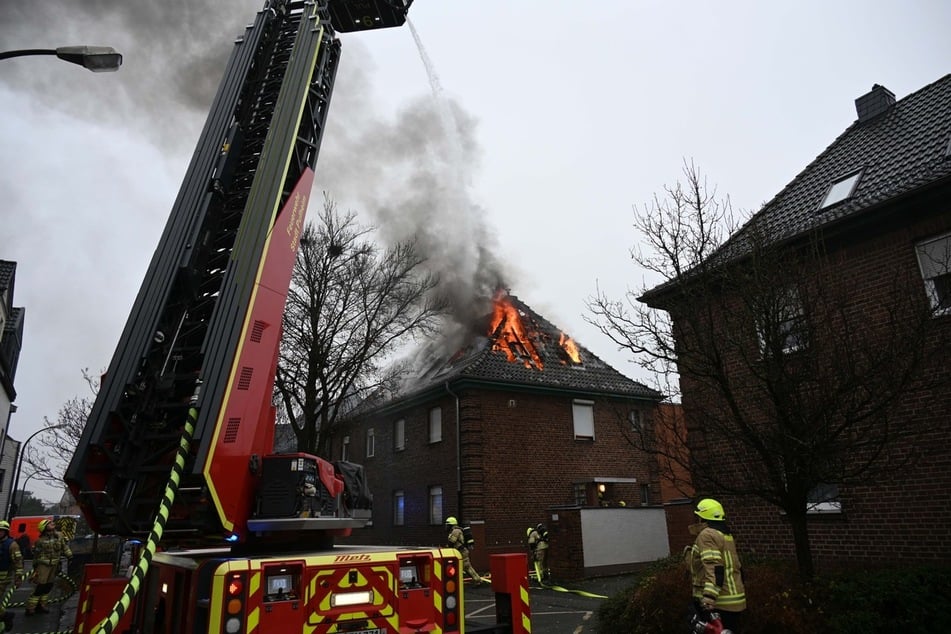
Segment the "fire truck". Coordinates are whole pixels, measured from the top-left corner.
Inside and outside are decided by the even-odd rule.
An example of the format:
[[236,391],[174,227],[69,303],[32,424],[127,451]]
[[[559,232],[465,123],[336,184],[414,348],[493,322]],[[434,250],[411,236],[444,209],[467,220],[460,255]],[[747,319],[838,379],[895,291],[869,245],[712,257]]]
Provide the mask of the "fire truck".
[[[334,538],[365,526],[371,516],[372,499],[358,464],[329,462],[308,453],[274,453],[275,410],[272,399],[285,301],[303,227],[340,56],[339,33],[402,26],[412,0],[269,0],[237,40],[182,183],[64,479],[93,530],[129,540],[122,576],[111,563],[86,565],[75,626],[75,633],[265,633],[278,632],[374,634],[465,631],[460,553],[448,548],[383,548],[334,545]],[[527,632],[527,592],[499,612]],[[507,576],[516,584],[524,555]]]

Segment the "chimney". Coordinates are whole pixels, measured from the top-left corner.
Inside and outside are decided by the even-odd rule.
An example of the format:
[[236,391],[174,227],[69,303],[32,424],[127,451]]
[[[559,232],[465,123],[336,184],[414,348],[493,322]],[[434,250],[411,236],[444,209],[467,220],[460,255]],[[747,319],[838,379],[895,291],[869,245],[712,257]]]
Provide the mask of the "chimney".
[[881,85],[874,84],[870,92],[856,99],[855,102],[859,122],[864,122],[870,120],[887,111],[896,101],[893,93]]

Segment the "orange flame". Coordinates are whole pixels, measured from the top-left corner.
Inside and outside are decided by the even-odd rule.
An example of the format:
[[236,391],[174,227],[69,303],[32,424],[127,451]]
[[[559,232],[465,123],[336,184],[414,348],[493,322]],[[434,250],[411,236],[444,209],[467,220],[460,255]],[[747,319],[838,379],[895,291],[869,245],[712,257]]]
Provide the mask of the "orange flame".
[[560,333],[559,344],[574,363],[581,363],[581,358],[579,350],[575,342],[564,333]]
[[493,350],[502,350],[510,361],[521,359],[525,367],[543,370],[543,361],[537,352],[533,343],[531,334],[527,331],[522,321],[521,316],[504,291],[498,291],[493,298],[493,313],[489,329],[488,335],[493,341]]

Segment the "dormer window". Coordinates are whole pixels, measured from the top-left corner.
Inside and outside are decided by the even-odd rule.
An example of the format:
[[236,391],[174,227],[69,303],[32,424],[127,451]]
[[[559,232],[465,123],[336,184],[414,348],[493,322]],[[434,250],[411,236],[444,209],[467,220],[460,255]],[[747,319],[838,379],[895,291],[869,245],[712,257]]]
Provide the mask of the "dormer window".
[[855,190],[862,172],[858,171],[842,178],[832,184],[829,189],[819,208],[820,211],[827,208],[835,205],[851,197]]

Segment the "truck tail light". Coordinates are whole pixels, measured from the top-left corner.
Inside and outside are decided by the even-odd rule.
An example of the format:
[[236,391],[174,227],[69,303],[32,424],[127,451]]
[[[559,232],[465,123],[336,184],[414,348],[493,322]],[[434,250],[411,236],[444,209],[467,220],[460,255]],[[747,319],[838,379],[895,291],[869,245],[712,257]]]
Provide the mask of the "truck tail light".
[[458,632],[460,619],[459,612],[461,603],[459,594],[461,586],[460,571],[458,560],[453,558],[444,559],[443,594],[443,604],[444,632]]
[[244,624],[245,606],[247,598],[245,593],[246,583],[244,575],[239,573],[230,573],[225,580],[225,594],[223,606],[224,633],[229,634],[237,634],[242,631]]

